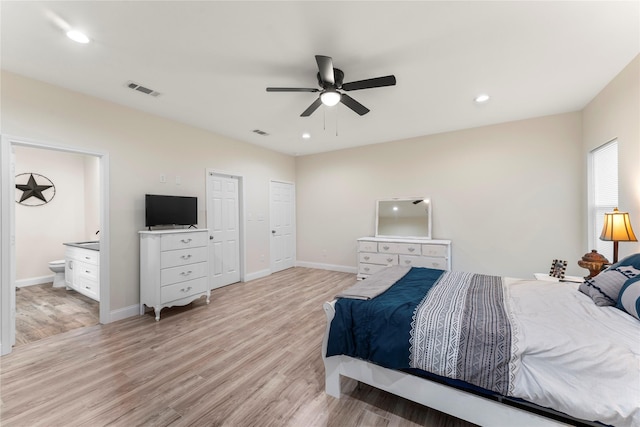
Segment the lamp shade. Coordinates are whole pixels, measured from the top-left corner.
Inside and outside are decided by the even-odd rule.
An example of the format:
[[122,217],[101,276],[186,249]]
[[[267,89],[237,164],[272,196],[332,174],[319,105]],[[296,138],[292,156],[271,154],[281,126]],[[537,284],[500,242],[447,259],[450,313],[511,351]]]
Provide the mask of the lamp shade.
[[612,213],[605,213],[604,223],[600,239],[604,241],[638,241],[634,233],[630,221],[628,212],[619,212],[616,207]]

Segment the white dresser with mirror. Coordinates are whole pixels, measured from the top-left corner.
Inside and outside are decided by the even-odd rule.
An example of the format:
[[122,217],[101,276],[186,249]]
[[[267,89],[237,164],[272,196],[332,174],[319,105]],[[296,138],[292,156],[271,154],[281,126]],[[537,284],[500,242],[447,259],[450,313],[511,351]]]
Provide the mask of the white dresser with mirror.
[[387,237],[364,237],[357,240],[358,261],[358,271],[357,276],[358,280],[364,279],[376,272],[393,265],[401,265],[419,267],[425,267],[446,270],[451,270],[451,240],[393,238]]
[[375,237],[364,237],[357,240],[357,261],[358,269],[357,277],[360,281],[389,266],[398,265],[432,268],[446,270],[451,270],[451,240],[431,240],[432,216],[432,203],[429,197],[407,197],[377,200],[376,205],[376,229]]

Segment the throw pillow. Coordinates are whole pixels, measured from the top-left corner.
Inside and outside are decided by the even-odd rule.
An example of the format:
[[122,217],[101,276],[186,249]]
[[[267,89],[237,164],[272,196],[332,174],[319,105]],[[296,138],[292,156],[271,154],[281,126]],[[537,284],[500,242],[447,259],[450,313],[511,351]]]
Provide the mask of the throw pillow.
[[607,269],[596,276],[586,280],[579,287],[580,291],[591,297],[595,304],[599,306],[616,306],[621,289],[627,280],[640,274],[640,270],[631,265],[620,265],[616,267],[612,266]]
[[640,275],[626,281],[620,292],[617,307],[625,311],[640,320]]

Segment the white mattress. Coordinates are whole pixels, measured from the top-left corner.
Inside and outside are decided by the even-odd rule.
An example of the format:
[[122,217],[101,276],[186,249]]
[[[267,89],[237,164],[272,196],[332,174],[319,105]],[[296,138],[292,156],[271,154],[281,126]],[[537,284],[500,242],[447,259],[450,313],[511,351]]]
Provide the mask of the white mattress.
[[512,324],[515,329],[512,347],[514,358],[511,365],[513,370],[512,395],[545,406],[554,408],[578,418],[597,421],[617,426],[640,426],[640,322],[628,314],[614,307],[599,307],[587,296],[577,290],[578,284],[516,279],[507,279],[508,307]]

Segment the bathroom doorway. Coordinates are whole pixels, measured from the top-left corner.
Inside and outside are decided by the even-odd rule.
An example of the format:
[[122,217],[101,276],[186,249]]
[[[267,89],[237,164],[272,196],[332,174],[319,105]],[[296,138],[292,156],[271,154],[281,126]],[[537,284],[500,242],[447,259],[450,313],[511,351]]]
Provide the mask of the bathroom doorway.
[[[0,344],[3,355],[9,353],[12,346],[66,331],[99,323],[108,323],[109,303],[108,258],[108,155],[87,150],[3,137],[2,142],[2,268]],[[50,262],[65,259],[65,243],[82,243],[96,240],[97,258],[100,267],[96,281],[100,284],[99,293],[90,298],[64,286],[53,287],[54,268],[49,267]],[[21,197],[24,203],[17,203]]]

